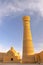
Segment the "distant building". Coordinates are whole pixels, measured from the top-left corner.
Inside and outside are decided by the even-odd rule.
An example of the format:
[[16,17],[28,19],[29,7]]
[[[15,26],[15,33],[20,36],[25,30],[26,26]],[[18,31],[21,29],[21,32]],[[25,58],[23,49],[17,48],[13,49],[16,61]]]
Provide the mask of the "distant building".
[[21,61],[19,53],[16,52],[12,46],[11,49],[6,53],[1,53],[0,51],[0,62],[5,62],[10,63],[8,62],[12,63],[10,62],[16,63],[20,63],[20,59]]

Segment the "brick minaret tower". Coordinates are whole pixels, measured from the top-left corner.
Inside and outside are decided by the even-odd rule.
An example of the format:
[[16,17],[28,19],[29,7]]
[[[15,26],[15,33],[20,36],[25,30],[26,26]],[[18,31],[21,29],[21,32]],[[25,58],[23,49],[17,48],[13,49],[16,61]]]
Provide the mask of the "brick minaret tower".
[[[30,58],[30,55],[32,55],[34,54],[34,50],[33,46],[31,33],[30,24],[30,16],[24,16],[23,19],[23,24],[24,28],[23,35],[23,54],[22,61],[25,62],[30,62],[28,61],[32,62],[29,60]],[[28,57],[29,57],[29,58],[28,58]]]

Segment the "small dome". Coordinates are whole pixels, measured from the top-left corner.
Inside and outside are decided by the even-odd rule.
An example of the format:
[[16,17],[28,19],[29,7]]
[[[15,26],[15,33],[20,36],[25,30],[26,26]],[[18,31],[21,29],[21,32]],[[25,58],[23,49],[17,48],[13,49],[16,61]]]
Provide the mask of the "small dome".
[[14,50],[13,46],[12,48],[11,46],[11,50]]

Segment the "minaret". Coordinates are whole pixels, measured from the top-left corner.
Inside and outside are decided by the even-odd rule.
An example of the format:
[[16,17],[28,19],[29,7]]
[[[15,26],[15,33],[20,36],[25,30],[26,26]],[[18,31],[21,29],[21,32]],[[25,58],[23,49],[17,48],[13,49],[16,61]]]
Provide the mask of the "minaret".
[[34,50],[33,46],[31,33],[30,24],[30,16],[24,16],[23,19],[23,24],[24,28],[23,35],[23,54],[22,61],[24,62],[28,62],[29,58],[28,57],[34,54]]

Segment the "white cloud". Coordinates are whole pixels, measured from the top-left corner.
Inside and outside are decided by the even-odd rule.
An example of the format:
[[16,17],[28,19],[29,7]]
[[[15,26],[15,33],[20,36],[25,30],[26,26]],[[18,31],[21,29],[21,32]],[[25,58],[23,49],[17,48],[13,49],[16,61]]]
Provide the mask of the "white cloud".
[[43,0],[23,0],[25,1],[21,0],[22,1],[18,0],[19,1],[15,0],[17,1],[12,0],[11,2],[9,1],[8,3],[7,0],[6,1],[5,0],[3,4],[0,0],[0,17],[3,16],[9,15],[10,13],[14,12],[15,13],[19,11],[23,11],[22,12],[27,9],[28,10],[32,11],[30,12],[37,11],[39,12],[39,14],[43,15]]
[[14,16],[19,15],[17,13],[23,14],[21,13],[24,12],[26,10],[30,11],[29,12],[27,12],[33,15],[34,11],[37,12],[38,12],[39,15],[43,17],[43,0],[15,0],[17,1],[13,0],[4,0],[4,3],[3,0],[0,0],[0,19],[1,21],[4,16],[8,16],[12,14],[16,15]]

